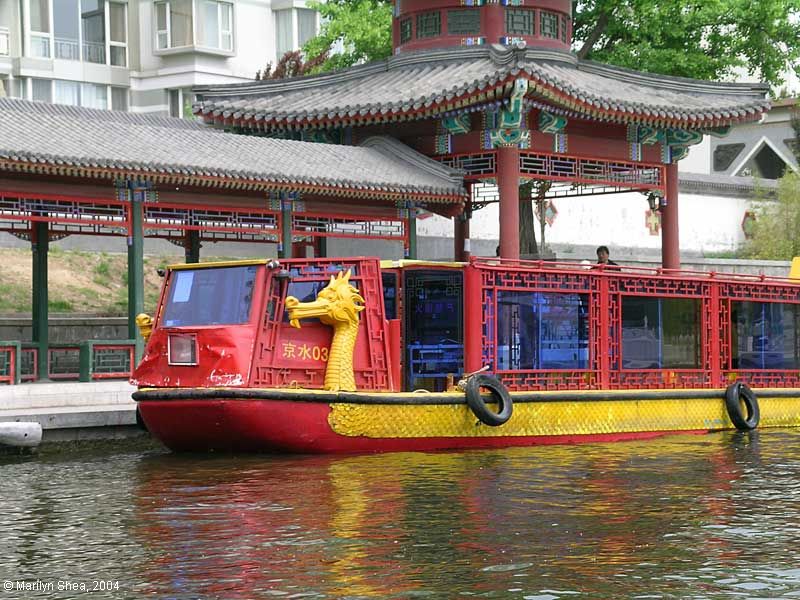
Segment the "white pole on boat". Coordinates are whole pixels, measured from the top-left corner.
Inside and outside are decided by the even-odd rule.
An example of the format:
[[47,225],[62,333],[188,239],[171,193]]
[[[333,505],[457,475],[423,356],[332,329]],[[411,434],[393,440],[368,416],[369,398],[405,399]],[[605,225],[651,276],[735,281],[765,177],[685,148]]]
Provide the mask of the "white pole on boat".
[[37,422],[0,422],[0,445],[4,445],[16,447],[36,447],[41,443],[42,437],[42,426]]

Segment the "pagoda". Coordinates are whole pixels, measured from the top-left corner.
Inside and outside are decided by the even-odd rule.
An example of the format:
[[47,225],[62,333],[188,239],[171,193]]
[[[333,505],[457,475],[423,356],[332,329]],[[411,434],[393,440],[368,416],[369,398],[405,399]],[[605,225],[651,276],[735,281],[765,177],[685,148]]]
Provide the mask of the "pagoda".
[[[469,216],[487,202],[499,201],[500,254],[504,258],[519,259],[520,184],[528,181],[545,182],[540,188],[551,194],[580,195],[627,191],[644,193],[661,219],[663,268],[680,268],[678,220],[678,161],[706,135],[724,135],[734,124],[758,120],[769,107],[766,85],[722,83],[650,74],[579,59],[572,51],[572,1],[566,0],[396,0],[393,15],[393,56],[386,60],[310,77],[199,88],[195,112],[207,122],[239,133],[354,146],[376,135],[393,137],[414,150],[462,172],[470,193],[464,202],[446,215],[454,217],[455,258],[463,260],[469,255]],[[415,202],[413,208],[442,212],[436,206]]]

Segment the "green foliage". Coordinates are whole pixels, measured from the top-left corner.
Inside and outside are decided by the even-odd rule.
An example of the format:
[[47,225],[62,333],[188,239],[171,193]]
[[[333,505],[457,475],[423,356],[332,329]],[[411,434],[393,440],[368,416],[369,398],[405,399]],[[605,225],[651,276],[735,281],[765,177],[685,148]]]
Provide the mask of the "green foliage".
[[319,34],[307,42],[303,48],[304,54],[309,57],[316,57],[335,48],[341,48],[342,52],[332,53],[323,64],[315,69],[315,72],[345,68],[359,63],[385,59],[391,55],[391,45],[392,3],[387,0],[330,0],[323,2],[313,0],[307,3],[308,7],[319,11],[322,23]]
[[48,309],[53,312],[73,312],[73,305],[69,301],[61,299],[50,299],[48,302]]
[[783,82],[783,72],[790,68],[800,75],[800,0],[619,0],[587,0],[574,2],[574,41],[580,57],[648,72],[710,80],[730,78],[742,69],[778,88]]
[[[574,45],[582,58],[648,72],[710,80],[730,78],[743,70],[769,83],[777,90],[783,82],[782,73],[792,68],[800,76],[800,0],[580,0],[573,2],[574,28]],[[302,48],[306,56],[314,57],[338,47],[343,47],[343,53],[334,53],[315,72],[344,68],[358,63],[383,59],[391,55],[391,2],[384,0],[331,0],[327,2],[312,1],[307,4],[319,11],[322,17],[321,33]]]
[[759,211],[753,227],[753,236],[745,248],[745,252],[748,257],[761,259],[788,260],[800,255],[800,175],[789,171],[779,182],[776,202],[765,202]]

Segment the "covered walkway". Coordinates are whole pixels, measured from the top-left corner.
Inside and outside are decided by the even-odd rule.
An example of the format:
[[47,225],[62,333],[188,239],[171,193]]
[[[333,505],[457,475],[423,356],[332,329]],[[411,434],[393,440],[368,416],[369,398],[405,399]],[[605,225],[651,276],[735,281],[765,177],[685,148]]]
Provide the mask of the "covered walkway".
[[[403,240],[406,257],[416,257],[415,220],[418,208],[449,216],[462,212],[467,193],[460,172],[443,165],[386,136],[372,136],[356,146],[340,146],[231,134],[184,120],[0,99],[0,230],[30,241],[33,258],[33,339],[0,342],[0,382],[66,379],[94,380],[127,376],[144,347],[135,325],[135,316],[143,310],[143,238],[164,238],[184,247],[187,262],[199,262],[202,241],[246,241],[277,245],[279,257],[325,253],[325,239],[332,237]],[[93,341],[61,347],[49,344],[47,272],[49,244],[72,234],[126,237],[128,251],[128,339]]]

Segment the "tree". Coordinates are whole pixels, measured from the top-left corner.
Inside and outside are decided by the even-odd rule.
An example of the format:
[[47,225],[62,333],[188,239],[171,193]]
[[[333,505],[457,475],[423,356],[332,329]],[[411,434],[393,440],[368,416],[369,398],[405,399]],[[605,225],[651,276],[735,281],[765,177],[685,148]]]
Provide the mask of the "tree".
[[579,57],[647,72],[709,80],[729,79],[744,71],[769,83],[776,89],[784,82],[784,73],[790,70],[800,73],[800,0],[573,0],[575,46]]
[[[573,0],[574,47],[582,58],[648,72],[710,80],[729,79],[743,71],[757,76],[777,89],[784,81],[783,74],[790,70],[800,73],[800,0]],[[332,54],[320,70],[343,68],[357,63],[383,59],[391,55],[391,2],[387,0],[330,0],[326,2],[312,1],[308,4],[320,12],[323,22],[319,35],[303,46],[306,56],[315,56],[329,50]]]
[[323,71],[345,68],[359,63],[385,59],[392,54],[392,3],[386,0],[329,0],[325,2],[311,0],[306,5],[320,12],[321,24],[320,33],[304,45],[303,50],[307,56],[316,56],[329,52],[331,56],[316,70]]
[[324,52],[307,61],[304,58],[303,54],[299,51],[290,51],[285,53],[276,64],[274,70],[271,63],[268,63],[263,70],[256,73],[255,79],[260,80],[281,79],[300,76],[308,74],[323,64],[328,57],[326,52]]
[[745,255],[756,258],[778,260],[790,260],[794,257],[800,256],[800,175],[790,171],[779,181],[776,200],[771,202],[765,201],[758,213],[752,229],[752,237],[745,249]]

